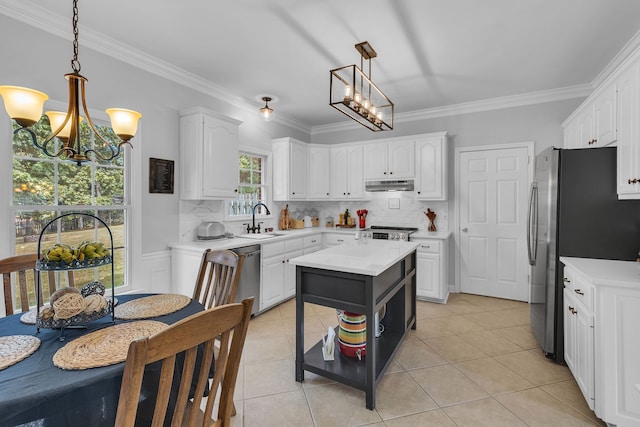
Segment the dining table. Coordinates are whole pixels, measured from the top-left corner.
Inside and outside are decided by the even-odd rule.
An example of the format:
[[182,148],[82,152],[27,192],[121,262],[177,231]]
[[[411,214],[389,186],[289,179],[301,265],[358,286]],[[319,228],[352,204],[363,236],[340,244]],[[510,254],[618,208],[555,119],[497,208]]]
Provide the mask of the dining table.
[[[61,341],[61,330],[41,328],[38,333],[35,325],[22,323],[20,313],[0,318],[0,336],[31,335],[41,339],[40,347],[33,353],[19,362],[0,371],[0,426],[36,425],[41,426],[114,426],[125,362],[121,362],[108,366],[79,370],[65,370],[53,365],[53,355],[66,344],[84,335],[114,325],[110,315],[87,323],[84,328],[67,328],[64,332],[65,339]],[[172,313],[148,319],[171,324],[203,310],[204,306],[192,299],[184,308]],[[159,362],[145,371],[142,396],[153,395],[160,369]],[[142,401],[139,408],[140,424],[145,425],[145,416],[152,416],[153,406],[145,406]],[[155,294],[116,295],[119,304]],[[115,325],[131,321],[116,319]],[[150,405],[155,404],[155,399],[147,399]]]

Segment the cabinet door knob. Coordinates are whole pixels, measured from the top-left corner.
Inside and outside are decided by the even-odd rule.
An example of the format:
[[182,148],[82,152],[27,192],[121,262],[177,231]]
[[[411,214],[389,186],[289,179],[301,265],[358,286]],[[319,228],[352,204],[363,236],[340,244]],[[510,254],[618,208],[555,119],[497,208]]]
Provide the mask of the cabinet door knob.
[[385,175],[388,173],[386,171],[382,173]]
[[584,295],[584,293],[579,289],[575,289],[574,291],[575,293],[580,295]]
[[417,194],[421,194],[421,191],[417,191]]
[[634,184],[638,182],[640,182],[640,180],[635,178],[631,179],[628,179],[628,183],[630,184]]
[[327,192],[326,195],[329,196],[331,194]]
[[465,227],[461,230],[466,233],[468,232],[468,228],[466,227]]
[[568,278],[564,277],[563,280],[564,282],[569,283],[571,282]]
[[393,172],[390,172],[390,174],[393,174]]

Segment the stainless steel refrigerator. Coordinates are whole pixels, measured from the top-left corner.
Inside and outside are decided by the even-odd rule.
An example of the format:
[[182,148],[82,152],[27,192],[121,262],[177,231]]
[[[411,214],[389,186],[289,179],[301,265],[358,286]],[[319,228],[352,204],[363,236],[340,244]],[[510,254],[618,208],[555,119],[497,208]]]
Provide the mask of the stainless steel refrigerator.
[[535,177],[530,190],[528,222],[528,242],[529,262],[532,267],[532,279],[530,315],[533,331],[546,356],[559,362],[564,362],[563,329],[563,267],[559,260],[559,256],[625,260],[636,260],[640,247],[640,200],[618,200],[616,188],[616,147],[568,150],[552,147],[536,156]]

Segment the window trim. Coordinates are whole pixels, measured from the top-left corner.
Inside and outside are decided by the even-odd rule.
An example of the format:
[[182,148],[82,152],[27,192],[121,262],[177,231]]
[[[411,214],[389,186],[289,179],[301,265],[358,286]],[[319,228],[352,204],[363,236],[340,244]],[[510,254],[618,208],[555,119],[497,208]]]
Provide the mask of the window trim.
[[[272,167],[272,152],[251,146],[241,145],[240,144],[238,154],[244,153],[251,155],[260,156],[265,158],[265,164],[266,168],[264,174],[265,202],[270,207],[272,203],[272,187],[271,183]],[[234,222],[245,221],[252,219],[252,215],[229,215],[229,204],[232,200],[226,200],[224,203],[224,221]],[[270,219],[274,217],[273,211],[270,215],[264,214],[257,214],[255,218],[266,219]]]

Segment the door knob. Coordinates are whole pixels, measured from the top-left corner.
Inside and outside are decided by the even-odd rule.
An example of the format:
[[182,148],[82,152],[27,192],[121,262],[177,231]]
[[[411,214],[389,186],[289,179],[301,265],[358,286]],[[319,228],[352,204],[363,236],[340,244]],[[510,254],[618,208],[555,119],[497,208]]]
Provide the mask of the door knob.
[[468,233],[468,228],[466,227],[465,227],[461,230],[466,233],[467,231]]

